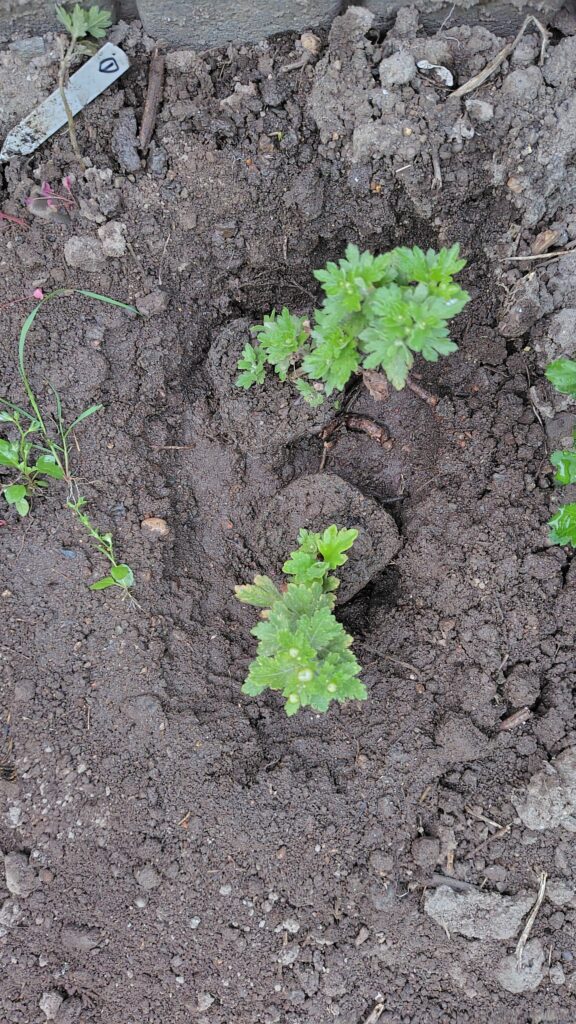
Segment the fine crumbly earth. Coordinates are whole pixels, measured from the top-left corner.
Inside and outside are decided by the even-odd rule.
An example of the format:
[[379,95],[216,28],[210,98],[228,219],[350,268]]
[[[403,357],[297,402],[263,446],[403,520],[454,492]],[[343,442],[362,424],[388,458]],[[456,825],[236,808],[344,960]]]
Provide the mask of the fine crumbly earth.
[[[171,53],[153,145],[142,163],[136,145],[152,42],[134,24],[113,30],[133,61],[130,72],[77,119],[80,145],[91,165],[81,174],[65,134],[5,170],[2,210],[25,219],[26,229],[2,219],[2,380],[10,400],[22,398],[15,368],[17,333],[33,289],[80,285],[138,304],[142,318],[74,296],[47,304],[29,337],[28,366],[37,389],[56,383],[70,415],[99,400],[106,410],[78,428],[74,464],[93,517],[136,571],[138,606],[86,588],[105,568],[64,507],[65,489],[56,483],[23,523],[6,510],[1,527],[3,771],[0,840],[6,871],[0,875],[1,1024],[190,1024],[296,1024],[357,1023],[380,1004],[385,1024],[572,1024],[576,979],[574,644],[576,576],[567,551],[549,546],[545,523],[558,502],[547,454],[572,428],[569,406],[542,382],[548,358],[574,350],[576,334],[576,254],[528,261],[509,258],[571,248],[576,240],[576,25],[565,15],[539,67],[539,36],[527,34],[489,82],[460,100],[415,69],[417,60],[446,65],[460,85],[484,67],[505,43],[482,28],[449,24],[432,39],[419,33],[415,12],[403,9],[386,39],[377,37],[365,12],[351,9],[320,42],[320,53],[294,69],[303,53],[294,37],[209,54]],[[208,352],[227,325],[283,305],[307,313],[318,295],[311,270],[342,254],[347,241],[377,251],[399,244],[444,245],[459,240],[469,263],[461,278],[474,299],[453,326],[460,352],[436,365],[418,365],[422,384],[441,399],[435,410],[409,391],[379,403],[359,389],[352,410],[387,426],[395,445],[387,452],[365,433],[337,431],[325,466],[394,516],[403,543],[395,559],[339,612],[363,665],[369,701],[287,720],[275,695],[248,699],[239,692],[253,649],[253,611],[236,603],[232,588],[262,568],[258,518],[290,482],[319,471],[323,447],[316,425],[303,433],[287,406],[287,444],[255,451],[222,410],[227,384],[215,387]],[[41,99],[56,81],[51,39],[33,60],[12,49],[1,57],[14,119],[19,97]],[[57,187],[68,173],[78,205],[63,216],[38,217],[22,202],[43,179]],[[548,887],[519,968],[513,951],[544,871]],[[501,731],[502,722],[525,707],[528,720]],[[169,532],[150,531],[149,517],[163,518]]]

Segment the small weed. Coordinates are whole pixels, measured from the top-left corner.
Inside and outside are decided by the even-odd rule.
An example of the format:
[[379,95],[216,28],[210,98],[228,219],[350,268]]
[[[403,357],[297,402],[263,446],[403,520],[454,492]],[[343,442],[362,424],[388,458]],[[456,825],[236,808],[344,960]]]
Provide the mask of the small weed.
[[340,529],[334,524],[321,533],[300,530],[297,549],[283,566],[283,571],[292,581],[279,590],[269,577],[257,575],[252,584],[235,587],[236,597],[242,602],[261,608],[262,621],[250,632],[259,639],[257,655],[241,690],[246,694],[257,695],[267,688],[281,691],[286,700],[285,711],[291,717],[299,708],[308,706],[324,713],[333,700],[344,702],[351,699],[367,699],[366,687],[356,678],[362,669],[349,648],[353,641],[333,614],[335,594],[340,581],[330,573],[347,562],[346,552],[359,535],[355,529]]
[[70,67],[77,56],[82,55],[92,56],[96,51],[98,44],[94,41],[103,39],[112,23],[110,13],[94,5],[86,9],[77,3],[69,12],[64,6],[56,6],[56,16],[65,29],[67,34],[59,37],[60,55],[58,86],[68,123],[71,142],[78,161],[83,164],[74,124],[74,118],[67,99],[65,89],[68,83]]
[[[550,529],[550,541],[555,544],[576,546],[576,503],[570,503],[561,506],[549,522]],[[560,393],[576,398],[576,360],[561,358],[551,363],[546,370],[546,375],[548,379]],[[576,483],[576,429],[573,436],[575,444],[572,448],[558,451],[552,453],[550,460],[556,471],[554,480],[561,485],[568,485]]]
[[452,279],[466,264],[459,256],[459,245],[436,252],[417,248],[397,248],[388,253],[375,256],[349,244],[344,258],[315,272],[326,296],[320,309],[315,310],[313,321],[293,314],[286,308],[264,317],[263,324],[252,328],[259,344],[246,344],[238,365],[241,372],[236,382],[241,389],[264,383],[266,364],[271,365],[281,381],[288,379],[309,404],[318,405],[335,391],[342,391],[352,375],[362,369],[382,369],[393,386],[399,390],[405,386],[416,352],[432,362],[458,349],[449,336],[447,322],[462,310],[470,296]]
[[103,408],[102,404],[95,404],[85,409],[68,424],[64,420],[61,398],[56,389],[51,387],[55,411],[50,417],[41,406],[28,378],[25,362],[26,341],[32,325],[45,302],[58,297],[75,293],[137,313],[134,307],[100,294],[80,289],[60,289],[44,296],[39,290],[33,294],[41,299],[25,320],[20,332],[18,347],[18,366],[20,378],[28,401],[28,406],[17,405],[0,397],[0,424],[6,425],[11,432],[13,438],[0,438],[0,466],[10,470],[12,479],[1,489],[5,500],[22,518],[29,514],[33,498],[40,491],[49,486],[50,479],[66,481],[68,488],[67,506],[92,538],[98,551],[107,559],[111,566],[109,575],[91,585],[91,589],[100,590],[114,585],[126,593],[133,586],[134,576],[129,566],[116,560],[111,534],[102,534],[92,523],[85,511],[86,499],[78,493],[77,486],[71,471],[71,441],[75,430],[80,424]]

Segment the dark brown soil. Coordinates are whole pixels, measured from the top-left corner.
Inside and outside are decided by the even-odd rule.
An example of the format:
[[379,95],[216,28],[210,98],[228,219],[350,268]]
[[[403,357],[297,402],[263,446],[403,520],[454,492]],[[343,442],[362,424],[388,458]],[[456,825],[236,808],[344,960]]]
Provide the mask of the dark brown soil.
[[[171,55],[151,168],[130,172],[132,116],[142,114],[149,46],[134,27],[118,36],[134,61],[128,76],[77,119],[80,144],[93,166],[79,176],[65,135],[5,171],[4,211],[20,215],[32,185],[76,171],[78,208],[62,223],[25,214],[28,231],[0,220],[4,301],[61,285],[88,287],[140,305],[153,314],[140,318],[72,296],[47,305],[30,337],[29,366],[36,388],[55,382],[71,414],[98,400],[107,408],[78,429],[77,473],[99,527],[113,531],[120,554],[135,568],[137,606],[87,587],[105,568],[64,507],[65,493],[56,484],[24,523],[2,514],[2,705],[16,777],[1,782],[0,847],[8,858],[6,883],[0,879],[1,1021],[7,1024],[142,1024],[276,1024],[358,1024],[381,998],[385,1024],[569,1024],[576,1018],[575,855],[571,823],[537,831],[524,826],[513,801],[536,773],[574,743],[574,635],[576,581],[567,551],[548,546],[545,524],[554,507],[548,437],[568,429],[566,415],[541,382],[560,315],[575,317],[574,258],[512,263],[546,227],[556,229],[557,250],[576,240],[576,108],[573,97],[576,36],[556,34],[543,70],[535,62],[539,39],[528,35],[513,58],[475,98],[493,105],[488,121],[423,78],[382,94],[377,65],[399,44],[450,66],[460,84],[482,67],[503,44],[483,29],[448,27],[431,42],[417,36],[407,14],[384,41],[351,14],[335,26],[316,65],[282,73],[296,57],[293,38],[213,55]],[[215,377],[212,343],[237,318],[256,319],[275,305],[306,312],[317,294],[312,271],[353,241],[376,252],[400,243],[438,246],[459,240],[469,264],[461,278],[474,299],[454,327],[460,351],[436,366],[420,365],[421,383],[441,398],[435,410],[408,391],[378,404],[360,389],[352,409],[385,424],[395,441],[389,453],[364,433],[338,431],[325,466],[394,516],[402,549],[339,613],[354,637],[370,700],[288,720],[274,694],[251,700],[239,692],[254,646],[249,630],[255,615],[235,601],[232,588],[265,566],[259,522],[282,488],[321,467],[321,426],[267,389],[271,444],[237,415],[240,396]],[[542,870],[551,886],[530,935],[542,953],[533,984],[510,993],[498,973],[518,938],[495,938],[489,921],[469,932],[445,931],[426,910],[425,897],[444,877],[464,890],[534,900]],[[68,266],[63,248],[71,236],[91,236],[106,219],[124,224],[129,248],[94,271]],[[15,367],[16,337],[27,303],[2,307],[2,376],[9,399],[21,398]],[[166,520],[170,534],[155,541],[140,524],[152,515]],[[531,712],[524,723],[501,732],[501,722],[523,706]],[[439,153],[443,187],[434,187],[432,153]]]

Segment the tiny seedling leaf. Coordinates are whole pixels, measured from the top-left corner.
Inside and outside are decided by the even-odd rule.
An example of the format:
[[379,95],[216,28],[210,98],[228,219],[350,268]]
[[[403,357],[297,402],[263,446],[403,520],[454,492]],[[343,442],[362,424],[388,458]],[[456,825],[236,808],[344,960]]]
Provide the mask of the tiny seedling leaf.
[[19,468],[19,450],[17,442],[11,442],[5,439],[0,439],[0,465],[13,468]]
[[561,358],[549,364],[545,372],[548,379],[559,392],[576,397],[576,360],[565,358]]
[[38,460],[34,468],[37,472],[48,476],[55,479],[63,479],[65,474],[63,468],[52,455],[43,455]]
[[119,564],[112,566],[110,574],[116,584],[129,589],[134,583],[134,577],[131,568],[126,564]]
[[554,479],[558,483],[565,485],[576,483],[576,449],[557,451],[551,455],[550,460],[556,471]]
[[26,497],[27,489],[25,485],[21,484],[13,484],[4,488],[4,497],[9,504],[15,504]]
[[560,507],[557,513],[549,520],[550,532],[550,541],[555,544],[562,545],[571,545],[576,547],[576,503],[572,503]]
[[110,575],[101,579],[90,585],[89,590],[96,591],[103,590],[116,585],[114,580]]
[[95,404],[81,412],[68,427],[66,433],[70,433],[74,428],[89,417],[102,410],[104,407],[100,402],[99,404]]

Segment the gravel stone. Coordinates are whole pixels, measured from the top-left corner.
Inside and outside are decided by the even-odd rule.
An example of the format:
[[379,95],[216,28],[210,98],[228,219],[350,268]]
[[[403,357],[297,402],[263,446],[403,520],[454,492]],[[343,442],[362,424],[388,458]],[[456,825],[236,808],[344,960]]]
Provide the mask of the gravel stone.
[[98,235],[101,241],[103,252],[107,257],[120,258],[126,254],[127,246],[125,235],[126,229],[126,225],[118,221],[110,221],[98,228]]
[[442,886],[428,893],[425,900],[425,912],[450,933],[463,935],[468,938],[505,940],[513,938],[519,930],[525,916],[533,906],[534,899],[531,895],[512,898],[494,893],[476,892],[458,893],[447,886]]
[[500,985],[508,991],[516,994],[537,989],[544,977],[544,970],[545,954],[540,940],[532,939],[525,945],[521,966],[518,965],[515,953],[504,958],[497,969],[495,975]]
[[511,800],[521,820],[526,827],[533,830],[544,830],[561,826],[572,832],[576,832],[576,747],[566,750],[532,777],[525,791],[519,792],[512,796]]
[[59,1010],[64,1000],[62,996],[56,991],[44,992],[39,1002],[39,1008],[41,1011],[49,1021],[56,1019]]
[[157,290],[136,300],[136,306],[139,312],[146,316],[158,315],[166,310],[168,306],[168,295],[164,292]]
[[380,64],[379,69],[380,80],[384,88],[392,88],[395,86],[408,84],[416,76],[417,72],[416,64],[413,55],[405,50],[401,50],[384,59]]
[[153,539],[160,539],[168,536],[170,530],[168,525],[165,520],[159,517],[148,517],[141,522],[141,529],[147,536]]
[[155,868],[152,865],[148,864],[143,867],[135,871],[135,879],[142,888],[149,891],[157,888],[162,883],[159,875]]
[[73,235],[64,243],[64,255],[66,262],[70,267],[82,270],[89,273],[97,273],[101,272],[106,262],[106,257],[101,242],[92,236],[84,235]]
[[530,706],[537,700],[540,694],[540,684],[538,676],[534,672],[523,666],[517,666],[512,671],[505,681],[503,689],[507,701],[515,708]]
[[8,891],[14,895],[20,896],[24,898],[28,897],[38,886],[38,881],[36,873],[30,864],[27,856],[19,853],[9,853],[4,858],[4,864],[6,884]]
[[439,840],[432,837],[423,836],[414,840],[412,844],[411,850],[414,860],[420,867],[425,868],[433,867],[437,864],[440,857],[440,844]]

